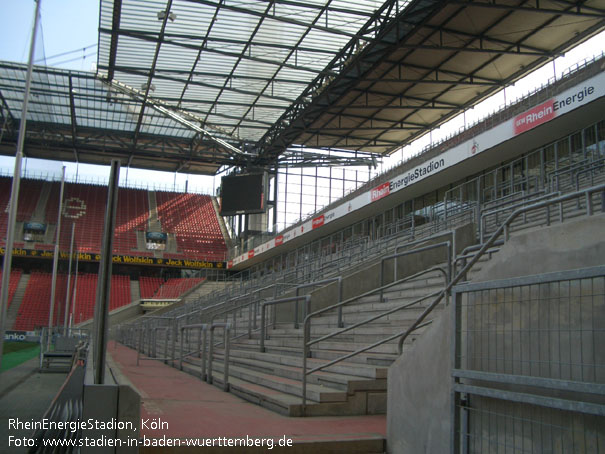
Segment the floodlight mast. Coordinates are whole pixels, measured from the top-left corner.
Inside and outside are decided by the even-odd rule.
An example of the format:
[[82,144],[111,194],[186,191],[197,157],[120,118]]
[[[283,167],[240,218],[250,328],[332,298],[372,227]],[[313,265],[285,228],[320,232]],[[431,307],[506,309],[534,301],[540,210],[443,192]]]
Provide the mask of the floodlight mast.
[[9,211],[2,280],[2,287],[0,293],[0,371],[2,361],[6,314],[8,303],[8,298],[10,278],[12,267],[12,252],[14,241],[17,207],[21,173],[21,168],[24,144],[28,105],[33,65],[33,61],[38,24],[41,0],[36,0],[36,7],[34,15],[34,22],[30,47],[28,65],[19,131],[17,148],[15,158],[15,164],[9,206]]

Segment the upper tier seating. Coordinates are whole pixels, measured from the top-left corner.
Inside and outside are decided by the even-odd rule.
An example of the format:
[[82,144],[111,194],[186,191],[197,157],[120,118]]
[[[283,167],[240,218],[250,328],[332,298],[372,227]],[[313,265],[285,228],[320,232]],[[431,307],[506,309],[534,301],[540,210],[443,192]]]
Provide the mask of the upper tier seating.
[[[100,252],[103,228],[103,221],[105,214],[105,206],[107,198],[107,187],[82,184],[66,183],[64,188],[63,217],[61,225],[60,246],[63,250],[68,250],[70,246],[72,223],[75,223],[74,243],[80,252]],[[50,223],[56,223],[57,219],[60,187],[58,183],[54,183],[47,205],[46,218]]]
[[[24,180],[21,181],[17,209],[17,222],[29,221],[31,218],[38,202],[41,190],[44,182],[40,180]],[[4,177],[0,177],[0,204],[2,216],[0,216],[0,236],[4,242],[6,236],[9,204],[12,186],[12,178]]]
[[[102,186],[69,183],[65,185],[63,217],[61,229],[61,248],[69,248],[72,221],[76,223],[75,243],[80,251],[87,252],[100,252],[107,196],[107,188]],[[121,254],[138,254],[136,231],[146,231],[149,217],[149,203],[146,191],[119,187],[118,204],[114,234],[113,252]],[[47,221],[54,224],[57,218],[59,186],[57,182],[53,187],[47,207]]]
[[114,239],[113,248],[114,252],[126,254],[136,253],[137,245],[136,231],[146,231],[149,217],[149,203],[147,191],[124,188],[120,188],[118,196],[118,207],[116,217],[116,223],[114,231]]
[[156,197],[158,209],[158,215],[164,231],[176,235],[177,251],[190,258],[221,261],[225,259],[227,250],[214,207],[210,196],[197,194],[187,194],[167,192],[156,192]]
[[[197,194],[184,194],[168,192],[157,192],[158,215],[164,232],[174,234],[176,239],[177,255],[173,251],[174,258],[189,258],[214,261],[221,261],[225,260],[227,250],[211,197]],[[60,236],[60,248],[67,251],[70,246],[72,224],[75,224],[74,246],[81,252],[100,253],[107,195],[107,186],[75,183],[65,183]],[[147,232],[150,215],[149,194],[146,190],[119,188],[118,206],[114,231],[113,253],[152,256],[156,254],[145,249],[138,250],[137,231]],[[60,189],[60,182],[53,182],[47,185],[41,180],[22,179],[19,199],[17,220],[22,222],[31,220],[44,188],[49,191],[48,198],[43,209],[45,223],[49,225],[57,224]],[[0,237],[6,236],[7,208],[10,197],[12,178],[2,177],[0,181],[0,206],[5,208],[0,214]],[[35,245],[43,249],[52,249],[53,238],[46,237],[46,244],[41,241]]]

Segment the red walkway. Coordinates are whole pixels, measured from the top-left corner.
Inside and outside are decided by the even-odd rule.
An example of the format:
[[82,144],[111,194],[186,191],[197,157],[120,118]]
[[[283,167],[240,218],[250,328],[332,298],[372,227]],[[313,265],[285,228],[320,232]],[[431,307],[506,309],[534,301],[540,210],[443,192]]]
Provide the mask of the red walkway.
[[152,438],[165,436],[173,438],[206,437],[233,437],[240,436],[280,438],[285,435],[296,442],[386,438],[386,415],[372,416],[294,418],[282,416],[250,403],[230,393],[226,393],[214,386],[206,384],[197,378],[157,361],[141,361],[140,366],[136,367],[136,351],[111,341],[108,351],[116,364],[140,394],[142,403],[141,418],[158,418],[169,426],[161,430],[142,429],[140,435]]

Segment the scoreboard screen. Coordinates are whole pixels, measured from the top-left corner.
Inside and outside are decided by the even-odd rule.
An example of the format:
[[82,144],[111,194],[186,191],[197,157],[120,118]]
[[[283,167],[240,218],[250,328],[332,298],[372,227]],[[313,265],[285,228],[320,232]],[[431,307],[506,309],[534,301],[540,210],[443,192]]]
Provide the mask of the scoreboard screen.
[[223,177],[221,181],[221,207],[220,214],[224,216],[243,214],[263,213],[265,210],[265,202],[264,198],[265,186],[265,174],[260,173],[250,174]]

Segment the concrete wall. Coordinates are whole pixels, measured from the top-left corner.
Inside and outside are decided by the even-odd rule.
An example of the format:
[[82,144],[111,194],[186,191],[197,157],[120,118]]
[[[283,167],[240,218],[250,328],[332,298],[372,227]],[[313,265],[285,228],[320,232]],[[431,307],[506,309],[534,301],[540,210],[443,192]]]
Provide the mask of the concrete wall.
[[[111,326],[128,321],[141,315],[143,315],[143,311],[138,301],[130,304],[114,310],[110,312],[109,317],[109,325]],[[93,318],[77,325],[76,328],[91,329],[93,324]]]
[[449,311],[442,312],[424,333],[414,343],[389,369],[387,385],[387,453],[412,453],[416,454],[429,453],[448,453],[450,430],[450,393],[449,382],[451,373],[449,344],[450,330]]
[[542,227],[511,235],[510,239],[497,255],[498,260],[492,261],[481,269],[473,278],[474,282],[536,274],[595,266],[605,263],[605,241],[603,241],[605,229],[605,214],[596,214],[590,217],[583,217],[568,221],[562,224],[556,224],[548,228]]
[[[437,317],[431,327],[389,368],[388,385],[387,450],[390,454],[407,453],[434,453],[449,452],[450,430],[450,322],[450,306]],[[605,231],[605,215],[599,214],[589,218],[585,217],[549,227],[544,227],[514,234],[490,262],[486,263],[478,273],[471,278],[473,282],[485,281],[581,268],[605,264],[605,243],[602,236]]]

